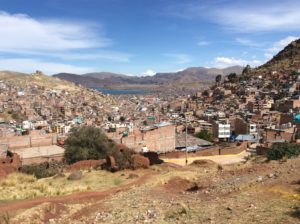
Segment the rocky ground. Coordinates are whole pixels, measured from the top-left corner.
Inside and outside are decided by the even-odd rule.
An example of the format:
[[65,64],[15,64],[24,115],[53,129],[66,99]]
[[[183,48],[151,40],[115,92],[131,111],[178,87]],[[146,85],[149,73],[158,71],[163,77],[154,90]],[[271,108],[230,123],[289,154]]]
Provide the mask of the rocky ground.
[[[210,161],[202,160],[186,167],[179,167],[167,165],[155,166],[148,170],[141,170],[137,172],[124,171],[115,175],[127,175],[131,180],[130,184],[123,185],[95,194],[91,192],[82,193],[81,197],[75,195],[67,196],[62,200],[39,199],[39,203],[35,203],[29,208],[20,205],[20,202],[0,206],[0,213],[2,210],[1,223],[115,223],[300,223],[300,158],[293,159],[282,162],[273,161],[268,163],[262,158],[256,158],[240,164],[222,166]],[[5,212],[5,206],[11,206],[9,210]],[[31,201],[22,201],[23,205]]]

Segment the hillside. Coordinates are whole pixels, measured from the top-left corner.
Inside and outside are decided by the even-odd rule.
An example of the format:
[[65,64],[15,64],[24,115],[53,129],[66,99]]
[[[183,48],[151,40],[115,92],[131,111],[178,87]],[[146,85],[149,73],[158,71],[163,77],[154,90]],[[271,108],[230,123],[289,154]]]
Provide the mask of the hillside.
[[53,77],[58,78],[62,80],[66,80],[70,82],[77,83],[75,84],[80,84],[87,87],[91,87],[90,88],[102,86],[103,84],[102,80],[96,78],[85,76],[78,75],[69,73],[60,73],[58,74],[53,76]]
[[32,74],[28,74],[10,71],[0,71],[0,81],[9,83],[21,88],[23,88],[29,86],[37,85],[37,86],[56,89],[61,90],[75,91],[79,91],[80,87],[76,86],[74,83],[59,79],[58,78],[45,75],[40,72],[39,72]]
[[[0,222],[7,223],[139,223],[292,223],[299,223],[299,204],[300,196],[299,192],[300,182],[297,171],[300,167],[300,158],[291,159],[284,163],[274,161],[266,163],[259,158],[245,163],[226,165],[220,165],[207,160],[198,160],[198,163],[184,167],[176,167],[169,165],[157,165],[149,169],[142,169],[133,171],[125,170],[121,172],[111,173],[104,171],[84,171],[81,180],[71,181],[64,177],[57,178],[53,177],[37,180],[33,177],[14,173],[0,184],[3,202],[0,206]],[[20,200],[13,200],[14,196]],[[11,222],[3,222],[8,219]]]
[[[205,81],[213,81],[218,74],[227,75],[232,72],[239,74],[241,73],[243,68],[239,66],[229,67],[230,68],[220,69],[214,68],[194,67],[188,68],[182,71],[171,73],[157,73],[156,75],[152,76],[136,77],[138,76],[128,76],[119,74],[102,72],[98,73],[92,73],[80,75],[70,74],[63,73],[54,75],[56,77],[77,83],[81,84],[88,87],[109,87],[117,85],[165,85],[190,84],[199,83]],[[99,80],[97,82],[95,78]]]
[[101,80],[110,78],[121,77],[126,77],[126,75],[114,73],[108,72],[96,72],[92,73],[88,73],[83,76],[88,77],[96,78]]
[[288,72],[297,71],[300,67],[300,39],[297,40],[292,42],[288,45],[270,60],[268,62],[254,70],[254,73],[268,73],[274,71],[281,71]]
[[[54,110],[60,104],[65,104],[66,108],[72,104],[75,104],[74,107],[80,107],[81,104],[87,105],[88,102],[90,106],[95,105],[95,108],[100,107],[104,110],[110,110],[110,106],[115,104],[115,100],[113,97],[105,95],[99,92],[75,84],[71,82],[54,77],[45,75],[42,72],[38,71],[32,74],[28,74],[9,71],[0,71],[0,82],[2,90],[4,90],[1,100],[8,100],[10,97],[16,105],[14,108],[18,108],[18,103],[20,103],[17,96],[18,91],[24,92],[24,95],[20,101],[25,101],[29,108],[35,111],[36,107],[36,104],[44,105]],[[21,116],[26,116],[16,109],[15,113]],[[0,118],[7,118],[6,114],[2,111]],[[31,116],[40,116],[37,111]],[[50,98],[54,98],[52,104],[48,102]],[[56,96],[49,96],[51,92],[56,94]]]

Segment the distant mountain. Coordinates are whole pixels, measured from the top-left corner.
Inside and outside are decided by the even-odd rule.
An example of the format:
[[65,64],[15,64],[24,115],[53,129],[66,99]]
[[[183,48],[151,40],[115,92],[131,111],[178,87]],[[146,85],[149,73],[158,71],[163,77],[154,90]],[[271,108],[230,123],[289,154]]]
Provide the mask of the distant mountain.
[[101,80],[109,78],[122,77],[126,77],[126,75],[114,73],[108,72],[97,72],[93,73],[90,73],[84,74],[84,76],[89,77],[91,77],[96,78]]
[[169,83],[175,84],[178,83],[187,83],[200,82],[206,80],[206,81],[213,80],[214,80],[217,75],[219,74],[223,75],[227,75],[232,72],[234,72],[240,75],[243,69],[243,68],[239,66],[233,66],[235,67],[230,67],[223,69],[211,68],[197,67],[193,67],[185,69],[185,70],[173,73],[158,73],[154,76],[150,77],[145,77],[145,79],[151,80],[154,82],[162,84]]
[[106,87],[120,85],[162,85],[169,84],[173,85],[180,84],[185,84],[201,82],[206,81],[213,81],[218,74],[227,75],[232,72],[239,74],[241,74],[243,68],[239,66],[234,66],[223,69],[211,68],[198,67],[194,67],[188,68],[182,71],[170,73],[158,73],[153,76],[145,76],[141,77],[137,76],[128,76],[120,74],[105,72],[91,73],[80,75],[65,73],[61,73],[53,76],[76,83],[82,84],[87,87]]

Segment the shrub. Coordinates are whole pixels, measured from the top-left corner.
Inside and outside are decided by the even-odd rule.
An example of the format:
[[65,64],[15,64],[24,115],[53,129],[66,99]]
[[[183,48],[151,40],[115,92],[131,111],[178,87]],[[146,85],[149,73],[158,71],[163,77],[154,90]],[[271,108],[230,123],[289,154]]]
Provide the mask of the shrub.
[[37,178],[39,179],[49,177],[56,175],[58,171],[54,169],[48,169],[48,163],[41,163],[43,164],[33,165],[28,165],[22,166],[22,167],[20,171],[27,174],[33,175]]
[[114,146],[109,152],[109,154],[113,157],[114,157],[116,164],[119,170],[131,168],[133,167],[132,155],[134,155],[135,154],[133,150],[128,148],[125,148],[122,150],[121,151],[117,149]]
[[294,157],[300,155],[300,144],[288,143],[277,143],[273,144],[271,149],[272,150],[268,151],[267,156],[268,160],[279,160],[285,158],[289,158]]
[[73,128],[70,135],[67,139],[65,143],[66,143],[66,148],[64,157],[67,163],[71,164],[83,160],[89,160],[93,159],[96,160],[100,159],[104,159],[110,150],[115,147],[115,143],[109,140],[103,132],[99,129],[94,127],[88,126],[84,126],[79,128]]
[[195,134],[195,136],[201,139],[203,139],[207,141],[212,141],[213,139],[212,133],[211,133],[207,130],[201,130],[201,131]]

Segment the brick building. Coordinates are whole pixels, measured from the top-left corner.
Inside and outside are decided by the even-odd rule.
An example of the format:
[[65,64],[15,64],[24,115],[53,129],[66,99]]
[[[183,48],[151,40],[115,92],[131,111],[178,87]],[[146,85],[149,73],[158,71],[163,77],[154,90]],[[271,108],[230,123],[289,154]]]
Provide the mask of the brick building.
[[125,136],[121,139],[121,143],[125,145],[130,148],[133,148],[136,152],[147,151],[152,151],[164,153],[164,152],[175,151],[175,126],[170,123],[161,123],[153,126],[149,126],[139,129],[135,130],[127,136]]

